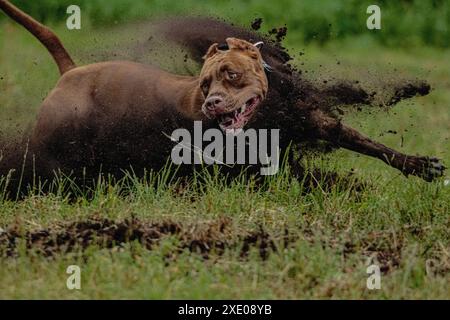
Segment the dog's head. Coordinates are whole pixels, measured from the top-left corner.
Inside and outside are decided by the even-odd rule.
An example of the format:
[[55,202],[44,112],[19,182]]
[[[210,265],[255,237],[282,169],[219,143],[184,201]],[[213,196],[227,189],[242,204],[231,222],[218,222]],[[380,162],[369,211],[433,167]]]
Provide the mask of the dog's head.
[[202,112],[209,118],[218,120],[219,125],[223,131],[234,129],[241,129],[246,125],[253,115],[257,107],[266,96],[268,88],[268,81],[264,69],[265,64],[260,53],[260,46],[262,43],[255,44],[242,40],[234,38],[226,38],[226,45],[220,46],[216,43],[211,46],[204,57],[205,62],[200,75],[200,84],[205,100],[202,106]]

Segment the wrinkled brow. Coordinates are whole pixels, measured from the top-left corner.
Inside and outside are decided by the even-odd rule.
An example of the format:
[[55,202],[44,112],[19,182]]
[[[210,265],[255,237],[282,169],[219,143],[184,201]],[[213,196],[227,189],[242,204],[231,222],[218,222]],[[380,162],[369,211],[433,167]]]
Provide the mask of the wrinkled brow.
[[219,69],[221,72],[226,71],[230,71],[240,73],[242,73],[241,67],[236,66],[234,63],[228,62],[223,62],[220,67]]

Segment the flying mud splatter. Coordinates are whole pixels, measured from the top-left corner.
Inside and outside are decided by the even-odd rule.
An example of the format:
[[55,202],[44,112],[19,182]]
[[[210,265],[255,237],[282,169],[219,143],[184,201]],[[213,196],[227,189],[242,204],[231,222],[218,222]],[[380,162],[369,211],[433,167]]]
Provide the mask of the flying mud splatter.
[[[273,79],[281,77],[282,81],[271,81],[269,90],[283,92],[289,92],[294,89],[290,95],[299,95],[307,103],[318,103],[323,110],[330,110],[337,105],[351,105],[392,106],[401,101],[416,96],[427,95],[431,89],[429,84],[422,80],[403,80],[396,83],[389,83],[389,87],[393,88],[392,92],[383,92],[367,91],[359,85],[359,81],[342,80],[336,83],[328,82],[320,84],[309,81],[302,76],[302,71],[290,64],[292,58],[287,49],[283,47],[282,42],[288,31],[287,27],[274,28],[264,35],[248,29],[230,24],[226,22],[209,18],[177,18],[164,20],[154,25],[159,35],[177,43],[185,48],[193,59],[200,65],[203,61],[202,57],[210,45],[214,43],[225,43],[226,37],[237,37],[252,42],[264,41],[266,45],[261,49],[264,60],[275,69],[275,75],[270,75]],[[262,23],[262,18],[256,18],[251,25],[252,29],[259,30]],[[384,99],[381,103],[374,98],[378,95]],[[150,40],[144,47],[150,48],[152,44]],[[274,108],[278,105],[284,103],[275,101]]]

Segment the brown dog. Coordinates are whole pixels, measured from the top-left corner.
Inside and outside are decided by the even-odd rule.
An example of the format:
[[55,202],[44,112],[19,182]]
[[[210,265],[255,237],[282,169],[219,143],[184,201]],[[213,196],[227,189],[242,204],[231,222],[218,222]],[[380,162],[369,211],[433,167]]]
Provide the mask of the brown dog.
[[[237,38],[227,38],[225,46],[211,45],[204,58],[204,64],[199,77],[191,77],[174,75],[154,67],[137,63],[120,61],[99,63],[80,67],[76,66],[56,36],[47,28],[5,0],[0,0],[0,6],[8,15],[26,28],[46,46],[58,65],[62,77],[42,104],[31,139],[32,148],[42,163],[50,164],[50,170],[61,169],[68,171],[83,167],[89,167],[96,170],[100,167],[109,172],[118,172],[128,166],[135,168],[158,168],[162,166],[170,153],[171,147],[163,133],[170,134],[175,128],[190,128],[194,120],[202,120],[206,127],[218,126],[224,130],[242,128],[248,124],[255,127],[261,127],[262,123],[255,123],[255,114],[260,111],[258,107],[268,93],[268,83],[259,46]],[[336,120],[325,115],[319,109],[309,108],[307,115],[308,130],[318,139],[322,139],[342,147],[378,158],[405,173],[417,175],[428,181],[443,174],[444,168],[435,158],[407,156],[371,140]],[[292,118],[294,122],[303,117],[302,105],[293,106]],[[275,124],[282,129],[287,124]],[[293,141],[298,133],[292,133]],[[276,123],[269,121],[262,124]]]

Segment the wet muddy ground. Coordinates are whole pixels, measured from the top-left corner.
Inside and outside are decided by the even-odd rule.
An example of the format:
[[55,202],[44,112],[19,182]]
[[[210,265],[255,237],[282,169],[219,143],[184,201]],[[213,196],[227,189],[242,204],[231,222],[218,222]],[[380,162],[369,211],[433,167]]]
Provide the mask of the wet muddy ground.
[[119,248],[128,243],[137,242],[150,251],[165,238],[174,237],[178,240],[176,250],[185,250],[202,255],[206,260],[211,253],[221,255],[227,249],[237,249],[242,257],[246,256],[251,248],[256,248],[261,258],[266,259],[270,252],[276,252],[276,247],[270,236],[262,227],[256,231],[237,233],[233,233],[230,226],[231,220],[225,218],[214,221],[197,224],[182,224],[171,221],[163,221],[154,223],[142,221],[138,219],[129,219],[122,221],[115,221],[99,218],[83,221],[79,221],[67,224],[62,223],[48,228],[32,231],[21,231],[19,225],[12,225],[6,230],[0,231],[0,252],[5,256],[11,257],[16,256],[21,242],[25,245],[26,250],[31,250],[49,257],[58,254],[62,254],[70,252],[81,252],[91,246],[110,249]]
[[[96,218],[66,223],[57,223],[47,227],[31,230],[25,230],[20,223],[10,225],[5,229],[0,229],[0,255],[4,258],[14,258],[24,254],[36,254],[51,258],[62,254],[73,253],[83,255],[84,251],[91,247],[116,251],[134,244],[139,244],[145,249],[150,251],[158,248],[159,244],[166,239],[173,239],[173,246],[167,257],[175,259],[177,254],[186,250],[205,259],[222,256],[227,251],[237,252],[241,258],[245,260],[251,250],[256,250],[261,260],[266,260],[272,254],[282,254],[286,249],[295,247],[297,242],[305,241],[311,245],[318,245],[330,248],[345,259],[355,254],[361,259],[368,259],[379,264],[381,272],[385,274],[394,270],[400,266],[404,245],[402,237],[396,238],[394,234],[383,232],[372,232],[361,238],[349,235],[342,239],[332,239],[324,237],[309,227],[301,227],[297,230],[287,226],[276,234],[271,233],[262,226],[249,230],[235,227],[231,218],[220,218],[199,223],[182,223],[170,220],[152,222],[134,218],[116,221],[104,218]],[[438,260],[429,260],[435,262],[434,271],[438,274],[445,274],[450,271],[447,262]],[[407,227],[404,232],[412,232]],[[416,235],[422,230],[415,230]]]

